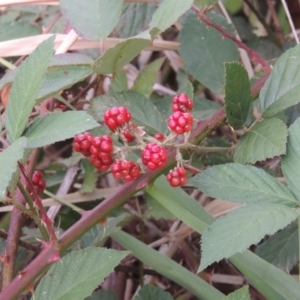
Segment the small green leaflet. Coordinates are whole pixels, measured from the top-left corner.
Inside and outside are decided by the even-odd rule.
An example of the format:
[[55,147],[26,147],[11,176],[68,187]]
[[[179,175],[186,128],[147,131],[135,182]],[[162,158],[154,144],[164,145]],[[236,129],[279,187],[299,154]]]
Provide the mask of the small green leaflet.
[[24,62],[19,69],[12,86],[9,103],[6,112],[6,126],[8,133],[8,139],[12,142],[21,136],[26,126],[28,118],[36,102],[38,95],[38,93],[44,81],[45,76],[44,75],[53,53],[54,41],[55,37],[53,36],[41,44]]
[[217,219],[202,235],[202,254],[201,263],[198,271],[201,271],[214,262],[217,262],[224,258],[228,258],[236,253],[245,251],[250,245],[258,243],[265,235],[271,235],[290,224],[293,221],[299,216],[299,210],[287,206],[271,203],[259,203],[245,206],[229,213],[229,214]]
[[245,286],[231,293],[222,299],[223,300],[251,300],[249,292],[249,287],[247,286]]
[[285,124],[280,120],[276,118],[272,118],[270,119],[266,119],[261,122],[257,124],[249,131],[244,134],[239,140],[236,146],[234,154],[234,160],[235,162],[244,164],[249,163],[254,163],[258,161],[262,161],[279,155],[285,154],[286,150],[287,133],[287,129]]
[[269,203],[278,204],[294,207],[297,207],[299,203],[287,187],[261,169],[252,166],[232,163],[222,165],[214,166],[196,175],[189,180],[189,182],[211,197],[218,198],[222,200],[235,202],[243,204],[247,204],[260,203],[265,204]]
[[71,25],[78,34],[86,39],[90,40],[94,40],[98,41],[107,37],[112,31],[117,24],[120,16],[122,12],[123,0],[92,0],[86,1],[76,0],[72,0],[72,3],[68,0],[60,0],[60,6],[61,12]]
[[287,154],[282,157],[281,164],[282,171],[287,182],[289,188],[294,194],[300,203],[300,187],[299,183],[300,173],[300,159],[299,155],[300,151],[300,117],[289,127],[289,133],[287,147]]
[[78,251],[74,251],[64,257],[53,265],[39,283],[32,299],[45,299],[45,295],[47,295],[47,299],[56,300],[68,299],[77,300],[81,300],[90,295],[94,290],[103,280],[118,265],[121,260],[130,253],[127,251],[119,251],[103,248],[88,248]]
[[100,126],[90,115],[83,111],[68,111],[66,112],[56,112],[49,114],[44,117],[37,117],[35,121],[27,128],[24,134],[28,139],[28,148],[34,148],[41,147],[47,145],[70,138],[78,134],[91,129]]
[[193,0],[176,1],[172,0],[164,0],[154,14],[151,21],[149,25],[151,27],[156,27],[160,29],[161,31],[165,31],[165,30],[176,22],[180,16],[184,14],[187,10],[189,10],[193,3]]
[[0,164],[1,168],[0,177],[0,198],[4,199],[6,196],[6,189],[8,186],[11,180],[13,175],[17,169],[17,162],[23,158],[25,148],[27,143],[27,139],[25,137],[21,137],[0,153]]
[[300,69],[298,63],[300,59],[300,44],[283,53],[276,62],[270,76],[264,85],[260,92],[259,101],[259,110],[263,117],[271,117],[275,115],[279,112],[293,105],[297,104],[300,100],[299,96],[300,90]]
[[252,106],[252,101],[251,97],[250,84],[247,72],[241,64],[236,62],[232,63],[225,63],[225,107],[227,120],[230,125],[235,129],[242,129],[245,125],[248,115],[249,111]]

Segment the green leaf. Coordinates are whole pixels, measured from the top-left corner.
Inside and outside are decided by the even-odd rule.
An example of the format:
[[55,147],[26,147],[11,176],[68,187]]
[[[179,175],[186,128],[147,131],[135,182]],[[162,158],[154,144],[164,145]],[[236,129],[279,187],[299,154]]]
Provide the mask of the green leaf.
[[176,22],[180,16],[190,9],[193,3],[193,0],[178,1],[170,0],[164,0],[154,14],[151,21],[149,26],[152,27],[156,27],[160,29],[162,31],[164,31]]
[[6,189],[8,186],[10,182],[13,175],[17,169],[17,162],[23,158],[25,148],[27,143],[27,139],[23,137],[22,137],[18,139],[8,147],[1,152],[0,153],[0,164],[1,168],[0,177],[0,198],[5,198],[6,196]]
[[147,219],[154,218],[152,219],[158,220],[162,219],[167,220],[172,220],[176,219],[174,215],[157,201],[155,198],[150,195],[151,194],[146,193],[146,204],[145,202],[146,206],[145,211],[143,217]]
[[150,284],[147,284],[142,287],[136,296],[133,300],[173,300],[173,298],[170,293],[166,292],[162,289],[158,287],[154,286]]
[[138,92],[148,98],[152,92],[153,86],[155,82],[160,69],[164,61],[164,58],[160,58],[149,64],[145,67],[141,71],[136,79],[132,88],[132,90]]
[[111,82],[110,89],[111,92],[118,92],[127,91],[128,89],[127,81],[127,77],[126,72],[122,69],[121,69],[115,73],[113,78]]
[[249,292],[249,287],[247,286],[243,286],[243,287],[231,293],[227,296],[222,299],[223,300],[251,300]]
[[195,4],[196,5],[201,6],[199,7],[211,5],[219,0],[194,0]]
[[296,207],[299,204],[287,187],[261,169],[252,166],[233,163],[222,165],[214,166],[196,175],[188,181],[209,196],[223,200],[246,204],[250,204],[262,202],[267,203],[279,204]]
[[146,46],[150,45],[151,41],[150,39],[140,38],[131,38],[119,43],[115,46],[106,50],[95,62],[93,68],[94,72],[101,74],[105,74],[116,73],[120,69],[127,64],[141,52]]
[[74,251],[64,257],[58,262],[51,266],[49,270],[38,285],[34,295],[34,299],[44,299],[45,295],[47,295],[47,299],[56,300],[65,300],[69,299],[76,300],[81,300],[90,295],[97,286],[102,282],[105,277],[113,271],[114,267],[118,265],[121,260],[130,253],[126,251],[119,251],[103,248],[88,248],[78,251]]
[[91,113],[97,121],[102,121],[105,111],[109,109],[114,106],[124,106],[128,108],[132,115],[132,120],[135,124],[144,126],[152,133],[161,132],[163,133],[167,131],[167,128],[163,117],[153,104],[149,100],[139,93],[130,91],[130,92],[115,93],[111,95],[105,95],[91,99]]
[[90,0],[87,2],[79,0],[72,0],[72,3],[68,0],[60,0],[60,6],[61,12],[65,18],[71,25],[74,30],[82,37],[89,40],[100,40],[105,38],[109,36],[109,35],[117,24],[122,11],[123,1],[121,0]]
[[216,220],[202,235],[202,256],[199,271],[201,271],[214,262],[217,262],[224,258],[228,258],[236,253],[246,250],[250,245],[258,243],[266,234],[270,235],[285,227],[297,218],[300,213],[295,209],[282,205],[271,203],[263,203],[259,204],[253,204],[238,209]]
[[116,242],[126,249],[132,251],[133,255],[141,261],[146,265],[157,271],[157,272],[173,281],[189,291],[193,294],[198,298],[204,300],[218,299],[222,299],[223,294],[206,282],[173,260],[168,257],[161,254],[138,240],[132,236],[120,230],[115,232],[110,235]]
[[97,178],[94,165],[87,159],[83,159],[82,161],[82,165],[84,169],[84,179],[81,187],[80,190],[81,193],[87,193],[92,192],[95,188],[95,186]]
[[228,39],[224,39],[221,34],[213,28],[206,26],[205,23],[200,23],[196,15],[188,15],[185,19],[179,37],[180,44],[179,51],[180,55],[184,62],[186,68],[191,75],[192,75],[205,86],[212,90],[215,93],[221,93],[224,85],[224,63],[227,62],[237,61],[239,57],[236,45]]
[[237,63],[226,63],[225,66],[225,107],[227,120],[230,125],[235,129],[242,129],[245,125],[248,115],[249,110],[252,104],[250,85],[247,72],[241,64]]
[[266,261],[274,265],[284,271],[290,273],[291,269],[295,266],[299,258],[299,250],[298,244],[299,246],[298,230],[298,226],[297,222],[294,222],[286,228],[271,237],[265,241],[261,244],[256,247],[255,254],[256,254]]
[[92,295],[84,299],[87,300],[118,300],[116,295],[113,291],[107,290],[109,291],[99,290],[95,290]]
[[147,29],[151,20],[153,13],[157,10],[157,5],[154,3],[124,3],[123,7],[123,11],[121,16],[119,22],[114,31],[119,36],[122,38],[126,38],[134,36]]
[[40,147],[60,141],[70,138],[77,134],[84,132],[95,127],[100,126],[90,115],[83,111],[68,111],[66,112],[57,112],[49,114],[44,117],[38,117],[27,129],[24,134],[28,139],[28,148],[35,148]]
[[194,99],[194,106],[192,112],[193,116],[198,120],[204,120],[210,117],[220,109],[222,107],[219,104],[210,100],[198,98],[196,96]]
[[300,71],[298,67],[298,62],[300,59],[300,44],[283,53],[276,62],[270,76],[264,85],[260,92],[259,101],[259,111],[262,113],[263,117],[271,117],[283,110],[295,104],[299,103],[300,99],[299,97],[300,89]]
[[54,36],[41,43],[41,44],[24,62],[21,66],[17,74],[12,86],[9,103],[6,112],[6,127],[8,134],[9,141],[13,141],[20,137],[26,126],[28,118],[35,104],[38,93],[44,81],[44,74],[53,53],[54,41]]
[[300,188],[299,184],[300,172],[300,159],[299,155],[300,151],[300,117],[289,127],[289,133],[287,147],[287,154],[281,158],[281,168],[289,188],[293,192],[299,202],[300,200]]
[[188,81],[183,85],[181,86],[177,93],[177,94],[182,93],[183,93],[187,94],[190,99],[193,99],[194,97],[194,88],[191,82],[189,81]]
[[286,150],[287,133],[287,129],[285,124],[281,120],[274,118],[266,119],[261,122],[257,124],[249,131],[244,134],[239,140],[235,149],[234,156],[234,161],[240,163],[254,163],[258,161],[262,161],[279,155],[285,154]]
[[30,24],[16,21],[12,22],[6,23],[5,24],[1,24],[0,38],[0,42],[5,41],[26,37],[38,35],[41,33],[38,27],[34,26]]
[[66,89],[74,85],[74,84],[82,81],[92,74],[91,66],[85,65],[71,65],[67,66],[62,66],[51,68],[48,72],[47,70],[45,81],[38,94],[37,101],[40,102],[48,97],[53,96],[57,93],[64,89]]

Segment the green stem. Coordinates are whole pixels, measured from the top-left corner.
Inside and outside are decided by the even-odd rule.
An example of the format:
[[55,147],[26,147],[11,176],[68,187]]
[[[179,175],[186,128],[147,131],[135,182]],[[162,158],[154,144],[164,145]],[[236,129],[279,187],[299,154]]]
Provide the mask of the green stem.
[[79,213],[80,214],[81,214],[83,210],[77,206],[72,204],[73,203],[70,203],[59,197],[58,197],[50,192],[46,190],[44,190],[44,194],[45,194],[50,197],[57,201],[58,202],[66,206],[71,208],[73,210]]

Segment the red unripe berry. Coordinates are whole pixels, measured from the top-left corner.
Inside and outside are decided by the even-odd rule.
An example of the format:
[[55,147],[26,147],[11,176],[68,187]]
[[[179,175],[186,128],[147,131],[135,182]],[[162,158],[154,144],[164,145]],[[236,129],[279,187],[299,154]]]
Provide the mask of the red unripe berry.
[[181,186],[187,183],[186,171],[185,170],[183,167],[178,167],[173,170],[170,171],[167,176],[167,180],[170,184],[172,187],[176,187]]
[[187,113],[182,113],[184,112],[177,111],[170,116],[168,120],[168,125],[171,130],[178,134],[183,134],[183,133],[191,131],[191,130],[193,126],[193,118],[191,114],[186,112]]
[[96,169],[103,171],[107,171],[110,167],[112,162],[112,158],[108,160],[103,160],[100,158],[96,156],[92,155],[90,159],[91,163],[95,166]]
[[129,182],[133,181],[136,178],[140,175],[140,167],[132,161],[116,161],[112,164],[111,169],[112,173],[115,178],[122,178],[124,181]]
[[90,148],[92,145],[93,140],[94,138],[92,134],[88,132],[85,133],[82,134],[76,135],[73,141],[73,149],[77,152],[83,153],[82,154],[87,157],[91,155]]
[[32,176],[32,183],[34,187],[36,190],[37,194],[42,194],[45,188],[46,184],[45,180],[44,180],[42,172],[35,170]]
[[175,113],[177,111],[184,112],[189,112],[193,107],[193,102],[186,94],[182,93],[182,94],[175,95],[172,100],[172,109]]
[[165,136],[161,133],[156,133],[154,136],[155,140],[156,138],[157,140],[162,142],[163,140],[164,142]]
[[111,131],[115,131],[117,128],[122,126],[126,123],[128,123],[131,119],[131,115],[127,108],[121,106],[119,107],[114,107],[109,110],[105,112],[104,117],[104,121]]
[[166,149],[161,147],[155,143],[150,143],[146,145],[146,147],[142,150],[141,155],[143,164],[147,166],[150,170],[155,170],[159,168],[161,168],[165,166],[167,157],[167,153]]

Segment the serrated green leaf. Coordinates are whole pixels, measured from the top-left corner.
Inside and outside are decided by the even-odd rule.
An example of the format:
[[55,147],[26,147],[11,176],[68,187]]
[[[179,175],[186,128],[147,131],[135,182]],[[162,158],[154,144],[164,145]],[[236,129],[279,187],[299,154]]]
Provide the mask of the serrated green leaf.
[[249,287],[247,286],[243,286],[243,287],[231,293],[227,296],[222,299],[223,300],[251,300],[249,292]]
[[128,38],[134,36],[148,28],[153,14],[157,8],[157,5],[154,3],[124,3],[123,7],[123,11],[121,16],[119,22],[114,31],[122,38]]
[[98,40],[106,38],[112,31],[117,24],[122,11],[123,0],[90,0],[87,2],[79,0],[72,0],[71,4],[69,0],[60,0],[60,6],[61,12],[65,18],[71,25],[74,30],[82,37],[89,40]]
[[127,81],[127,77],[126,72],[122,69],[120,69],[120,70],[116,72],[112,80],[110,87],[110,91],[113,92],[118,92],[127,91],[128,89]]
[[189,182],[205,193],[209,196],[223,200],[246,204],[250,204],[262,202],[267,203],[279,204],[296,207],[299,204],[287,187],[261,169],[252,166],[233,163],[222,165],[214,166],[189,179]]
[[163,133],[167,131],[165,121],[161,114],[151,102],[151,101],[146,98],[142,95],[136,92],[129,92],[115,93],[111,95],[105,95],[91,99],[91,113],[97,121],[102,121],[105,111],[109,109],[114,106],[124,106],[128,108],[132,115],[132,120],[135,124],[144,126],[152,133],[161,132]]
[[293,223],[268,239],[261,244],[256,247],[255,254],[256,254],[266,261],[276,266],[285,272],[289,273],[296,264],[299,258],[299,253],[298,230],[298,226],[297,222],[293,222]]
[[259,101],[259,111],[262,113],[263,117],[271,117],[288,107],[293,105],[299,103],[300,99],[299,97],[300,89],[300,71],[298,67],[298,62],[300,59],[300,45],[298,45],[284,52],[279,58],[275,64],[270,76],[264,85],[260,92]]
[[258,243],[264,236],[268,234],[270,235],[285,227],[297,218],[299,213],[296,209],[282,205],[271,203],[262,203],[258,204],[252,204],[238,209],[216,220],[202,235],[202,256],[199,271],[203,270],[212,263],[231,256],[238,252],[242,252],[247,249],[250,245]]
[[150,247],[141,242],[132,236],[120,230],[112,233],[111,237],[119,243],[122,246],[126,249],[132,251],[133,255],[145,264],[158,272],[162,275],[170,279],[189,291],[197,297],[197,298],[205,300],[218,299],[222,299],[223,294],[202,279],[168,257],[161,254]]
[[74,251],[62,258],[61,261],[54,263],[38,285],[34,295],[34,299],[44,299],[47,294],[47,299],[58,300],[65,300],[69,299],[76,300],[81,300],[90,295],[93,291],[102,281],[107,275],[113,271],[114,267],[118,265],[121,260],[130,253],[127,251],[119,251],[103,248],[88,248],[78,251]]
[[164,58],[160,58],[149,64],[145,67],[141,71],[136,79],[132,88],[132,90],[138,92],[148,98],[152,92],[153,86],[155,82],[160,69],[164,61]]
[[289,127],[289,133],[287,147],[287,154],[282,157],[281,162],[281,168],[289,188],[293,192],[299,202],[300,200],[300,188],[299,184],[300,172],[300,159],[299,155],[300,151],[300,117]]
[[158,287],[154,286],[150,284],[147,284],[142,287],[136,296],[133,300],[173,300],[173,298],[170,293],[166,292],[162,289]]
[[249,110],[252,104],[250,85],[247,72],[241,64],[237,63],[225,63],[225,107],[227,120],[230,125],[235,129],[242,129],[245,125],[248,115]]
[[178,1],[170,0],[164,0],[154,14],[151,21],[149,26],[152,27],[156,27],[160,29],[162,31],[164,31],[176,22],[180,16],[184,14],[185,12],[189,10],[193,3],[193,0]]
[[232,41],[223,38],[221,34],[213,28],[205,26],[205,23],[200,23],[196,15],[188,15],[185,19],[179,37],[180,44],[179,51],[180,55],[184,62],[186,68],[191,75],[192,75],[205,86],[212,90],[215,93],[219,93],[222,91],[224,84],[224,63],[227,62],[238,61],[239,56],[236,45]]
[[82,160],[82,165],[84,169],[84,179],[81,187],[80,190],[81,193],[85,193],[92,192],[95,188],[95,186],[97,178],[94,165],[89,161],[89,160],[86,159]]
[[11,142],[20,137],[26,126],[28,118],[35,104],[39,90],[44,82],[44,75],[53,52],[54,42],[55,37],[53,36],[42,43],[24,62],[19,69],[12,86],[10,97],[6,113],[6,128],[8,132],[8,137]]
[[40,147],[60,141],[70,138],[78,134],[93,128],[99,126],[99,125],[90,115],[83,111],[68,111],[66,112],[57,112],[49,114],[44,117],[38,117],[26,130],[24,134],[28,139],[28,148],[35,148]]
[[192,112],[193,116],[198,120],[204,120],[210,117],[220,109],[221,107],[222,106],[217,103],[206,99],[203,99],[195,97],[194,100],[194,106]]
[[285,124],[281,120],[274,118],[266,119],[261,122],[257,124],[249,131],[244,134],[239,140],[236,146],[234,154],[234,161],[242,164],[249,163],[254,163],[258,161],[262,161],[275,156],[281,155],[286,153],[287,129]]
[[140,38],[131,38],[119,43],[115,46],[106,50],[95,62],[93,68],[94,72],[101,74],[106,74],[115,73],[121,68],[127,64],[141,52],[146,46],[150,45],[151,41],[150,39]]
[[1,168],[0,177],[0,198],[5,198],[6,196],[6,189],[8,186],[10,182],[13,175],[17,169],[17,162],[23,158],[25,148],[27,143],[27,139],[23,137],[21,137],[0,153],[0,164]]

